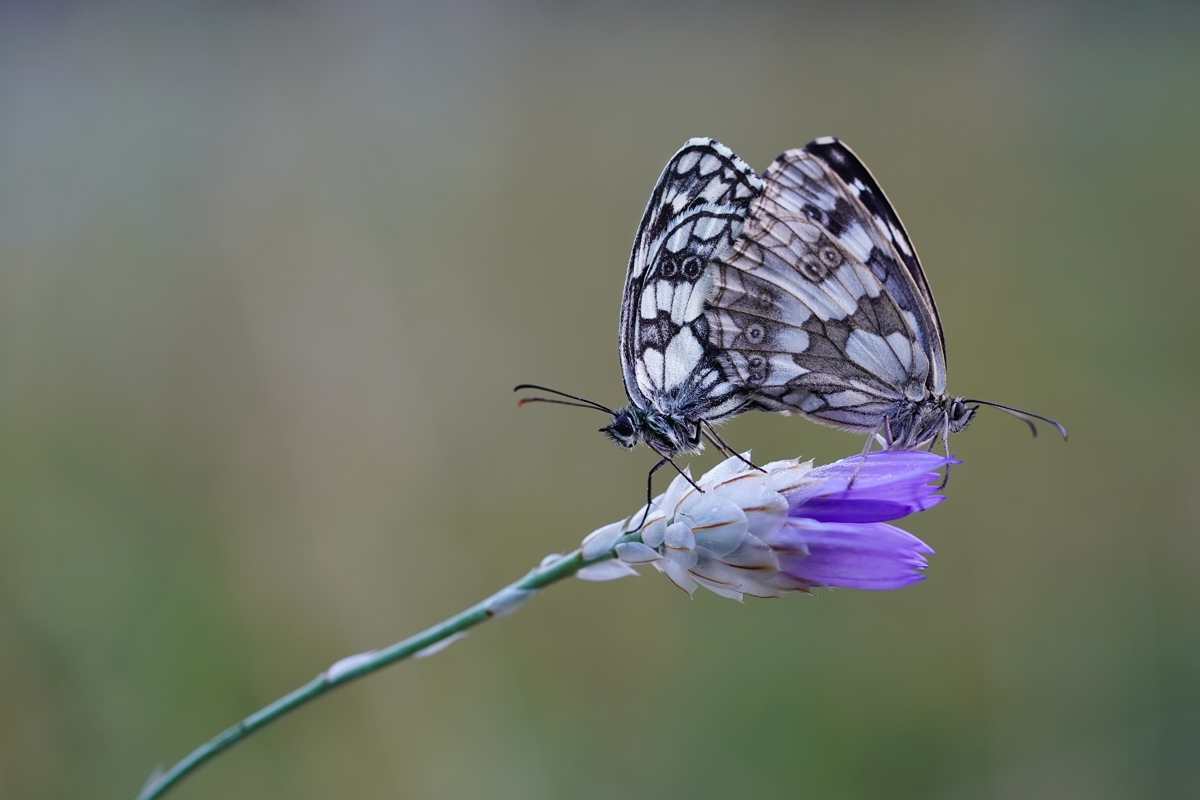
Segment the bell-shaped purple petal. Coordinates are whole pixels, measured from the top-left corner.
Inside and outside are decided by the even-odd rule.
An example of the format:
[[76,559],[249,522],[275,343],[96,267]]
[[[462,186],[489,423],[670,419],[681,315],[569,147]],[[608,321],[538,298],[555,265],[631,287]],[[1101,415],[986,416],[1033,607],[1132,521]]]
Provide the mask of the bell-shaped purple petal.
[[771,544],[777,551],[781,572],[814,587],[838,587],[881,590],[901,588],[923,579],[921,572],[928,564],[924,556],[933,552],[925,543],[899,528],[883,523],[856,524],[815,522],[808,520],[792,520],[778,532]]
[[812,469],[810,475],[815,478],[838,477],[848,480],[857,473],[854,485],[856,489],[860,483],[865,486],[877,483],[888,483],[903,479],[915,473],[926,473],[928,477],[932,477],[931,473],[953,460],[924,450],[888,450],[869,452],[866,457],[854,456]]
[[[813,482],[789,494],[789,516],[828,522],[867,523],[894,520],[935,506],[944,499],[933,482],[939,478],[935,470],[954,461],[923,451],[885,451],[869,453],[866,457],[853,457],[813,470],[809,476]],[[846,488],[853,476],[852,488]]]
[[944,496],[937,494],[937,488],[923,483],[898,484],[860,489],[856,484],[852,490],[838,492],[812,498],[798,507],[789,510],[789,516],[800,516],[826,522],[842,522],[865,523],[889,521],[931,508],[944,500]]

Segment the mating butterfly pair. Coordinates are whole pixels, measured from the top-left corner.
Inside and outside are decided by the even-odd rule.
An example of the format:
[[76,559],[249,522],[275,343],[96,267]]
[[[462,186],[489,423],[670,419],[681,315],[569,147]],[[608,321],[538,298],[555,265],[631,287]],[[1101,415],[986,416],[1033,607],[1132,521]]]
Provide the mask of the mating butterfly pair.
[[752,409],[799,414],[822,424],[869,435],[867,447],[879,436],[888,449],[910,449],[933,443],[965,428],[981,403],[1022,417],[1037,434],[1031,417],[1053,424],[1065,438],[1067,432],[1053,420],[997,404],[947,394],[944,338],[934,300],[912,244],[887,198],[857,156],[837,139],[827,136],[779,156],[760,178],[726,146],[707,138],[690,139],[665,167],[642,218],[628,268],[621,311],[620,352],[628,406],[618,411],[575,396],[527,384],[516,388],[546,390],[575,402],[534,397],[521,402],[552,402],[596,408],[612,415],[612,423],[600,430],[626,449],[641,441],[662,457],[650,474],[680,453],[699,453],[706,437],[722,452],[733,453],[712,424]]

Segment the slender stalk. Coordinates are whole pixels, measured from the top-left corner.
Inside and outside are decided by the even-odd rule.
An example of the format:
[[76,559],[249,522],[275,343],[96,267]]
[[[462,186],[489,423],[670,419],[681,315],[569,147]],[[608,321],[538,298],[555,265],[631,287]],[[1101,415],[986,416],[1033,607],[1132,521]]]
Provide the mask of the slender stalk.
[[[333,689],[415,655],[481,623],[514,612],[539,589],[573,575],[583,568],[613,558],[615,549],[611,549],[587,559],[577,550],[532,570],[523,577],[479,603],[417,634],[381,650],[370,651],[343,658],[309,682],[243,719],[197,748],[164,772],[152,774],[136,800],[149,800],[160,797],[200,765],[284,715]],[[640,541],[640,533],[631,533],[620,538],[617,543]]]

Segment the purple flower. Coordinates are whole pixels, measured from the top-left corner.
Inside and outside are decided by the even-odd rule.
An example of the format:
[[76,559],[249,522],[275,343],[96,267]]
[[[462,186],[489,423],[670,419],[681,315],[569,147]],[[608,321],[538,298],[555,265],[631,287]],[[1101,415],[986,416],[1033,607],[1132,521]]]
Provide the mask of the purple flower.
[[[625,564],[649,563],[690,594],[700,585],[720,595],[740,600],[745,595],[769,597],[821,587],[896,589],[921,580],[930,548],[919,539],[887,522],[930,508],[945,499],[937,493],[938,472],[950,460],[924,451],[883,451],[852,457],[820,468],[794,460],[767,464],[764,472],[750,469],[736,456],[725,461],[696,481],[704,491],[698,492],[680,476],[652,504],[640,542],[616,544],[617,557]],[[613,540],[643,518],[641,510],[624,523],[596,531]],[[857,469],[852,488],[846,488]]]

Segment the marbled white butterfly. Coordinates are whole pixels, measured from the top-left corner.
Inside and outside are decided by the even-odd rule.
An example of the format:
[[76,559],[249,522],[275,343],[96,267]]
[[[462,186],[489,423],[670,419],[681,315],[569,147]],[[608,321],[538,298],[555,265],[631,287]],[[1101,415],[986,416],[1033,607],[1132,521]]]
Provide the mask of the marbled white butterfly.
[[620,351],[628,405],[618,412],[588,400],[527,383],[515,388],[546,390],[575,402],[534,397],[521,402],[550,402],[594,408],[612,415],[612,423],[600,430],[624,448],[643,442],[662,457],[650,474],[679,453],[699,453],[706,437],[724,452],[732,452],[711,424],[752,409],[799,414],[824,424],[869,435],[867,447],[879,434],[888,449],[917,448],[965,428],[980,402],[1020,416],[1036,431],[1031,416],[1065,430],[1053,420],[997,404],[947,395],[944,339],[933,298],[913,247],[889,202],[863,163],[838,140],[828,136],[777,157],[761,179],[728,148],[712,139],[692,139],[670,160],[659,179],[638,229],[627,273],[621,312]]
[[552,402],[596,408],[612,415],[612,423],[600,430],[626,449],[642,441],[662,457],[650,474],[680,453],[700,453],[705,432],[721,450],[728,450],[710,424],[753,407],[744,390],[729,382],[719,349],[711,342],[706,302],[712,291],[711,259],[733,246],[751,203],[762,192],[763,183],[748,166],[727,147],[711,139],[699,138],[688,141],[669,161],[655,187],[636,234],[625,283],[621,313],[620,353],[628,405],[619,411],[574,396],[526,383],[515,388],[547,390],[576,402],[527,397],[523,402]]
[[994,406],[1023,418],[1037,435],[1031,417],[1051,423],[1066,437],[1066,431],[1053,420],[997,404],[947,394],[944,336],[934,300],[914,249],[895,211],[866,167],[849,148],[830,136],[780,155],[763,174],[764,191],[754,200],[737,242],[710,262],[714,284],[705,312],[724,373],[748,404],[764,410],[800,414],[817,422],[852,431],[882,436],[888,449],[910,449],[931,443],[940,433],[945,447],[948,435],[966,428],[979,404]]

